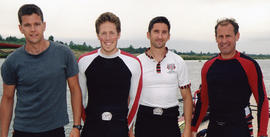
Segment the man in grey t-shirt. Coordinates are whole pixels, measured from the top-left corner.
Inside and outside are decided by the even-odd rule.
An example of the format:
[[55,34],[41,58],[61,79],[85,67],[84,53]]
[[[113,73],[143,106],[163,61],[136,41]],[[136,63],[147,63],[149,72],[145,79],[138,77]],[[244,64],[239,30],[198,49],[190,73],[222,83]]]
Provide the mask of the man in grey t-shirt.
[[67,81],[70,88],[74,127],[70,133],[70,137],[79,137],[80,131],[79,133],[81,117],[81,93],[78,81],[78,67],[72,51],[63,45],[53,42],[44,39],[44,32],[47,24],[43,21],[43,16],[42,12],[38,6],[31,4],[26,4],[21,7],[18,13],[19,21],[20,23],[19,28],[21,32],[25,36],[26,44],[9,55],[1,67],[1,73],[4,84],[3,85],[3,94],[0,107],[0,112],[1,116],[0,120],[1,127],[0,129],[1,133],[0,137],[7,137],[13,109],[15,88],[17,97],[14,122],[14,132],[13,137],[37,137],[65,137],[63,126],[68,123],[67,105],[66,96]]

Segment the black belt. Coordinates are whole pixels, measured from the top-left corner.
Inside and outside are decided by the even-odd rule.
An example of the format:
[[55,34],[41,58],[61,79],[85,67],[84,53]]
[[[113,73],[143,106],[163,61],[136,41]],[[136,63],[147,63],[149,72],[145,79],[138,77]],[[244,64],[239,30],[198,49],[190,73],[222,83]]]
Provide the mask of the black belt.
[[151,115],[163,117],[175,117],[179,116],[179,112],[178,108],[180,107],[177,106],[168,108],[152,107],[141,105],[139,107],[139,113],[143,114],[144,115]]
[[121,121],[127,121],[127,111],[123,110],[119,110],[121,109],[117,110],[102,110],[104,111],[98,110],[95,111],[93,110],[89,112],[86,112],[86,120],[90,120],[91,121],[95,120],[100,121],[112,121],[116,120]]
[[221,118],[211,117],[210,115],[210,122],[217,126],[221,126],[236,125],[243,125],[247,124],[247,119],[243,118],[245,117],[230,118]]
[[223,114],[221,113],[214,112],[210,112],[210,122],[212,122],[216,125],[218,126],[235,125],[242,125],[247,123],[247,121],[253,119],[252,115],[251,114],[248,118],[245,114],[245,110],[241,110],[243,111],[237,111]]

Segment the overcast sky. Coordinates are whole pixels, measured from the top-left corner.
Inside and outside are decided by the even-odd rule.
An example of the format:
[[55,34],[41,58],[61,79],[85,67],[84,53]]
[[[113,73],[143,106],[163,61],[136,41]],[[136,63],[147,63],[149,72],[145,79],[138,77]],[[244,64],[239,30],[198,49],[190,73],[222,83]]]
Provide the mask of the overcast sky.
[[23,37],[18,28],[18,21],[17,12],[20,6],[27,3],[33,3],[37,5],[42,9],[47,27],[45,34],[46,39],[52,34],[56,40],[67,42],[72,41],[79,43],[85,42],[95,47],[99,45],[95,32],[94,22],[101,13],[109,11],[114,13],[121,18],[122,30],[119,42],[119,47],[126,47],[131,44],[135,47],[149,47],[149,42],[146,37],[147,28],[150,20],[156,16],[165,16],[171,21],[171,39],[167,44],[168,47],[183,52],[191,51],[200,52],[219,52],[215,42],[214,32],[214,28],[217,19],[225,17],[232,17],[236,19],[240,27],[240,39],[237,44],[237,49],[242,52],[261,54],[270,54],[270,0],[0,0],[0,35],[4,37],[10,36]]

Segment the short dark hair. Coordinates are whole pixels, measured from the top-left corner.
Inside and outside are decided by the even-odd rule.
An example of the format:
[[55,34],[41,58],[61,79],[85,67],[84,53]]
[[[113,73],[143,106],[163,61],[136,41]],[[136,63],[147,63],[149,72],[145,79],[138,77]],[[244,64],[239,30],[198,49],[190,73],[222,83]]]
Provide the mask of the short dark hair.
[[168,27],[168,32],[170,32],[170,23],[168,19],[166,17],[162,16],[158,16],[154,18],[150,21],[148,28],[148,32],[150,33],[155,23],[165,23]]
[[31,15],[35,13],[36,14],[41,17],[42,23],[43,21],[43,14],[41,10],[37,5],[33,4],[26,4],[22,6],[21,6],[18,12],[18,17],[20,25],[22,22],[22,16],[27,15]]
[[100,25],[108,21],[109,22],[113,23],[114,24],[115,24],[117,31],[119,34],[121,31],[121,23],[119,17],[114,14],[110,12],[106,12],[102,14],[98,17],[98,18],[95,23],[96,31],[97,35],[99,33],[99,29]]
[[219,19],[218,18],[217,23],[215,27],[215,36],[217,36],[217,29],[219,25],[221,26],[225,26],[229,24],[230,24],[234,27],[234,31],[235,35],[239,32],[239,26],[235,19],[233,18],[222,18],[224,19]]

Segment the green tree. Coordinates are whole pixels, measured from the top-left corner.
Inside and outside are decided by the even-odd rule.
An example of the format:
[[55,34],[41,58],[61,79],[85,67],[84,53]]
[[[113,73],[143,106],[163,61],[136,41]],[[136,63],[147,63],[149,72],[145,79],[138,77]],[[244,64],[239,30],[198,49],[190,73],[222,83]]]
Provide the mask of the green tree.
[[48,39],[48,40],[53,41],[54,41],[54,38],[51,34]]
[[72,46],[74,46],[74,42],[72,41],[71,40],[69,44],[70,48]]
[[83,46],[87,46],[86,41],[85,43],[84,41]]
[[191,55],[195,55],[196,53],[195,52],[191,50],[189,53]]
[[13,42],[15,42],[19,40],[14,36],[9,36],[6,38],[6,41]]
[[2,36],[0,34],[0,39],[1,41],[4,40]]

